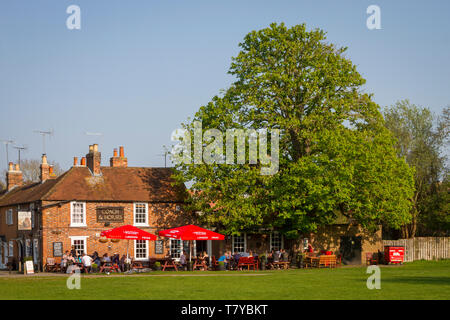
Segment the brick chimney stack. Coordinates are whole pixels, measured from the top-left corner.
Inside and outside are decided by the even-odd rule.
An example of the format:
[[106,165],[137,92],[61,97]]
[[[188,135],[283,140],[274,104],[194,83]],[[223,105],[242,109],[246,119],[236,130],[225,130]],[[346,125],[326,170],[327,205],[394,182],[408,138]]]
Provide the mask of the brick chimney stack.
[[17,164],[15,165],[11,162],[10,161],[6,175],[7,191],[11,191],[14,187],[19,186],[19,187],[23,185],[23,176],[21,171],[20,170],[20,166]]
[[55,179],[57,177],[54,171],[54,167],[55,166],[51,165],[49,167],[49,179]]
[[87,167],[91,170],[92,174],[95,176],[101,175],[101,154],[98,150],[98,146],[99,145],[96,144],[89,146],[89,152],[86,156]]
[[46,180],[48,180],[50,178],[50,174],[49,169],[50,167],[47,161],[47,157],[46,154],[43,154],[40,166],[40,181],[43,182]]
[[128,165],[127,159],[124,155],[124,147],[120,145],[120,149],[119,156],[117,156],[117,149],[114,149],[113,156],[114,157],[110,158],[110,166],[113,167],[119,167],[126,168]]

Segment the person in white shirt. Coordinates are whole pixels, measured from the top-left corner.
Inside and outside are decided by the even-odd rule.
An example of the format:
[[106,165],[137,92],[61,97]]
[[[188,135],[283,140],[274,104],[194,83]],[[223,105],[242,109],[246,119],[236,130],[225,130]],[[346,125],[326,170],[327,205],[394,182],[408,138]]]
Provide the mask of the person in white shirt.
[[186,268],[187,262],[186,257],[186,253],[183,249],[183,251],[180,257],[180,263],[182,266],[184,271]]
[[91,269],[92,261],[92,257],[89,256],[85,253],[84,252],[82,259],[82,261],[86,271],[86,273],[89,273]]

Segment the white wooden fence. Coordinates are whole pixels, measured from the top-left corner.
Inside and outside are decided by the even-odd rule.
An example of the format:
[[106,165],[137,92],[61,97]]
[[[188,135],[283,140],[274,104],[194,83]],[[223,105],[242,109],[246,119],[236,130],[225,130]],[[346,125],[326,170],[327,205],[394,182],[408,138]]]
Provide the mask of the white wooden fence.
[[417,238],[394,240],[383,240],[383,246],[405,246],[405,254],[404,261],[409,262],[417,260],[429,260],[446,259],[450,259],[450,237],[417,237]]

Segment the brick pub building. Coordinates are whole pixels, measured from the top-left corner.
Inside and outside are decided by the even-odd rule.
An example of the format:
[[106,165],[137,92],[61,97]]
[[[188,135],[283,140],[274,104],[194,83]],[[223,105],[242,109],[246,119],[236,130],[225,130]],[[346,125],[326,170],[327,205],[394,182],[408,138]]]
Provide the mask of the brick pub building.
[[[0,269],[5,268],[8,261],[13,263],[17,268],[24,257],[32,257],[35,264],[42,270],[48,258],[55,258],[58,262],[60,256],[73,245],[78,252],[91,254],[96,250],[100,255],[117,253],[125,255],[127,248],[127,240],[115,242],[100,237],[101,232],[118,226],[130,224],[154,234],[160,230],[189,223],[189,215],[183,212],[185,186],[176,185],[171,177],[172,168],[147,168],[129,167],[122,146],[119,155],[115,149],[110,161],[110,166],[101,166],[101,154],[98,149],[98,145],[89,145],[89,153],[78,162],[78,158],[74,158],[73,167],[59,177],[55,176],[44,154],[40,166],[40,182],[24,185],[19,165],[10,164],[6,176],[7,188],[0,196]],[[177,253],[182,245],[179,240],[164,240],[158,241],[129,241],[129,253],[134,259],[146,261],[150,257],[162,257],[168,248]]]
[[[109,166],[101,166],[101,154],[98,149],[98,145],[91,145],[88,153],[78,164],[78,158],[74,158],[73,167],[59,177],[54,175],[45,155],[43,155],[40,167],[40,182],[24,185],[19,165],[10,164],[6,176],[7,188],[0,196],[0,269],[5,269],[8,261],[18,267],[21,260],[25,257],[32,257],[35,265],[42,269],[48,258],[55,258],[58,262],[61,255],[73,245],[78,252],[91,254],[96,250],[100,255],[117,253],[125,255],[127,248],[127,240],[115,242],[100,237],[100,232],[119,226],[130,224],[157,235],[160,230],[195,223],[194,216],[183,210],[186,188],[182,185],[176,185],[172,178],[172,168],[143,168],[129,167],[122,146],[119,153],[115,150]],[[241,233],[241,235],[226,236],[225,241],[195,241],[193,253],[205,251],[211,256],[218,256],[225,250],[236,252],[252,251],[260,253],[283,248],[292,251],[303,251],[305,237],[315,250],[330,250],[341,253],[348,263],[365,263],[365,253],[382,249],[381,228],[376,232],[368,233],[355,224],[344,221],[336,221],[333,225],[321,227],[315,234],[308,234],[293,240],[285,239],[279,232],[267,230],[257,233]],[[176,260],[182,249],[188,250],[188,241],[160,239],[156,241],[129,241],[129,254],[136,260],[148,261],[149,258],[162,258],[168,249]]]

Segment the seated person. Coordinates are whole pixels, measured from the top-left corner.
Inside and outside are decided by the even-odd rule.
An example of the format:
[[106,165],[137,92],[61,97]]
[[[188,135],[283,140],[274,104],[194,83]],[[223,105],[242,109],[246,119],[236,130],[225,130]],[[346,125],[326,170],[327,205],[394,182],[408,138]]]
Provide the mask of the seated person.
[[105,263],[109,263],[111,262],[111,258],[109,257],[107,253],[106,252],[103,256],[102,262]]
[[203,252],[200,257],[208,266],[209,263],[209,257],[206,251],[203,251]]
[[115,253],[112,258],[112,263],[113,263],[117,265],[121,264],[120,263],[120,257],[118,253]]
[[240,254],[236,252],[233,256],[233,267],[237,267],[237,266],[239,262],[239,260],[241,256]]
[[82,259],[82,260],[86,273],[89,273],[91,271],[92,259],[91,257],[84,253]]
[[273,255],[273,262],[279,262],[280,260],[280,250],[279,252],[278,250],[274,252]]
[[94,263],[98,266],[101,266],[101,260],[99,256],[97,251],[95,251],[91,257],[92,257],[93,263]]
[[69,253],[68,249],[64,254],[61,260],[60,267],[61,267],[61,271],[64,272],[68,265]]
[[126,256],[127,255],[123,254],[119,262],[119,268],[121,272],[125,272],[126,270]]
[[281,249],[281,261],[286,262],[290,261],[289,260],[289,256],[287,252],[286,253],[285,249]]
[[217,261],[220,262],[224,262],[225,268],[227,268],[228,264],[227,257],[227,253],[226,253],[220,257]]
[[181,265],[183,268],[184,269],[185,269],[187,264],[186,257],[186,253],[183,249],[183,251],[180,257],[180,261],[179,261]]

